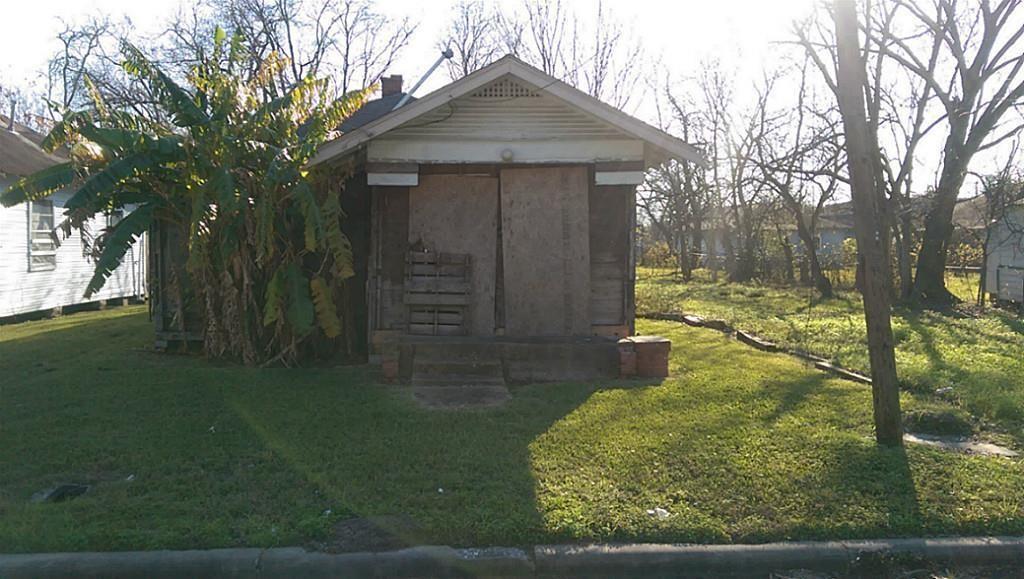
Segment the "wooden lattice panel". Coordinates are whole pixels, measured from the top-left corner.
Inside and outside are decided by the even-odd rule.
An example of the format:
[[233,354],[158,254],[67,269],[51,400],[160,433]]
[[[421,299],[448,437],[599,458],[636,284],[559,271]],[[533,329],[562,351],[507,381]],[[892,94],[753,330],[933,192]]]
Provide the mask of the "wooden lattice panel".
[[466,335],[468,324],[467,310],[471,303],[471,257],[466,254],[448,254],[431,252],[413,251],[408,254],[405,284],[404,303],[408,309],[409,333],[423,335]]

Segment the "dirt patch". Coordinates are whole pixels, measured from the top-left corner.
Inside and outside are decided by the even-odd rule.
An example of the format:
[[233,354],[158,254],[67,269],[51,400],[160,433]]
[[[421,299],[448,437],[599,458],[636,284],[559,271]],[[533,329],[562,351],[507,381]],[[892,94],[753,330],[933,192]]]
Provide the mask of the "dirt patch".
[[506,386],[426,386],[413,388],[412,393],[414,400],[422,406],[432,409],[450,409],[454,410],[463,409],[482,409],[498,407],[506,403],[511,397],[509,390]]
[[940,411],[918,410],[906,412],[903,417],[905,430],[911,432],[931,435],[967,437],[973,435],[974,429],[966,413],[953,411]]
[[390,551],[423,544],[425,540],[422,530],[416,522],[406,515],[388,515],[373,517],[359,517],[338,522],[332,528],[329,537],[322,541],[314,542],[311,546],[314,550],[333,553]]

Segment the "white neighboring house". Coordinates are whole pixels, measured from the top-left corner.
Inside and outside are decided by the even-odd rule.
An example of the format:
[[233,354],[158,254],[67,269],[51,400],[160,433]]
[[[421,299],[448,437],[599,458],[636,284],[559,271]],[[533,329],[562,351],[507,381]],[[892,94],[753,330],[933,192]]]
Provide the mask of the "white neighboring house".
[[1008,211],[1004,219],[995,226],[990,241],[990,248],[986,266],[986,290],[994,299],[1024,304],[1024,206],[1018,206]]
[[[58,191],[45,200],[22,204],[7,208],[0,206],[0,319],[9,317],[105,300],[145,296],[146,290],[146,237],[141,238],[127,253],[121,266],[114,272],[100,291],[86,299],[83,294],[94,270],[93,261],[84,253],[78,231],[58,244],[51,235],[52,228],[62,220],[62,208],[70,196],[71,191]],[[43,136],[0,115],[0,191],[4,190],[21,177],[64,161],[63,157],[45,153],[39,146]],[[95,219],[88,225],[94,235],[120,217],[113,215]]]

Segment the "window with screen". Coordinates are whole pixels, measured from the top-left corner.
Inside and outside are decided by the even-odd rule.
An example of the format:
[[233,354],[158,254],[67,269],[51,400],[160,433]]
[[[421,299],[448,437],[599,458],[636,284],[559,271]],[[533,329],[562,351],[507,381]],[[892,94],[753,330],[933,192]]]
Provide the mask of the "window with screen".
[[56,257],[57,245],[51,234],[54,228],[54,209],[52,201],[46,200],[29,202],[29,259],[28,268],[30,272],[41,271],[47,271],[55,269],[57,264]]

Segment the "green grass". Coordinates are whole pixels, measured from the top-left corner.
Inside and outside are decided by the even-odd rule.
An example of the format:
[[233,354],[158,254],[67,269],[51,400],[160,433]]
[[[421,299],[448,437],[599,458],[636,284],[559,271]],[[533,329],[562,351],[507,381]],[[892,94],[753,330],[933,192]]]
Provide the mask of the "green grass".
[[[665,322],[640,322],[642,332],[663,334],[673,339],[672,377],[659,385],[615,381],[591,384],[554,384],[517,387],[508,406],[491,411],[433,412],[419,409],[398,389],[379,385],[365,368],[249,369],[145,351],[152,330],[138,307],[0,327],[0,552],[99,550],[295,545],[327,536],[333,523],[351,516],[404,514],[421,526],[420,541],[456,545],[520,544],[581,540],[700,541],[714,542],[949,534],[1024,534],[1024,466],[1017,460],[952,454],[929,448],[879,449],[871,439],[869,389],[815,372],[785,356],[760,353],[716,333]],[[77,499],[53,504],[30,503],[32,492],[68,480],[92,483],[92,491]],[[907,408],[945,408],[940,402],[904,393]],[[656,506],[670,511],[668,519],[653,519],[645,513]]]
[[[1010,312],[992,310],[978,318],[958,313],[942,313],[897,307],[894,312],[893,326],[899,375],[904,388],[927,394],[943,387],[952,387],[954,398],[965,410],[1007,432],[1020,444],[1024,443],[1024,320]],[[843,365],[865,372],[869,370],[862,306],[859,295],[851,291],[840,292],[832,300],[821,300],[808,288],[716,283],[704,278],[684,284],[667,270],[641,270],[637,288],[638,313],[680,311],[726,320],[738,328],[751,331],[791,348],[798,348],[830,358]],[[950,276],[950,288],[964,299],[969,299],[976,287],[977,277]]]

